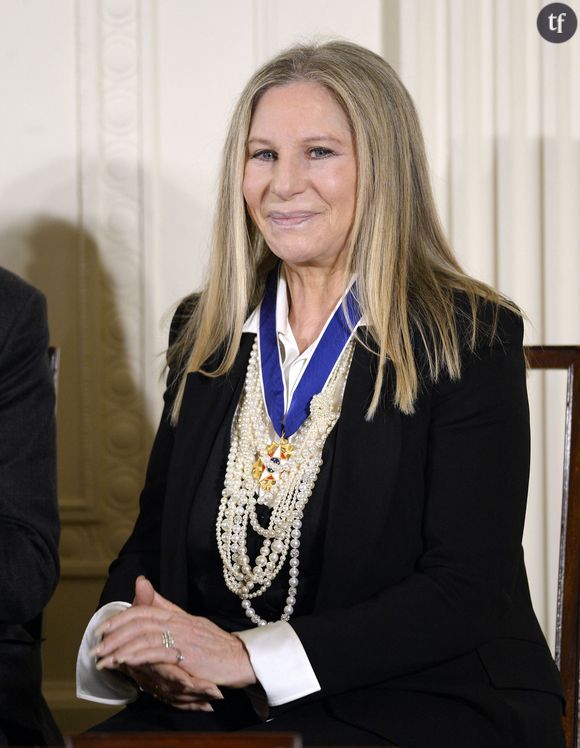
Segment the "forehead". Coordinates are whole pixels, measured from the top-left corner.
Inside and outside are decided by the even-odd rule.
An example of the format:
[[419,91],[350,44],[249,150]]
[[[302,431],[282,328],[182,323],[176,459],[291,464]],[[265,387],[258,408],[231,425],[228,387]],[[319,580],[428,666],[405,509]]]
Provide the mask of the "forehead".
[[274,127],[281,130],[310,128],[316,126],[351,132],[349,122],[343,109],[327,88],[316,82],[298,81],[289,84],[273,86],[260,97],[254,111],[250,126],[250,136],[258,134],[261,129]]

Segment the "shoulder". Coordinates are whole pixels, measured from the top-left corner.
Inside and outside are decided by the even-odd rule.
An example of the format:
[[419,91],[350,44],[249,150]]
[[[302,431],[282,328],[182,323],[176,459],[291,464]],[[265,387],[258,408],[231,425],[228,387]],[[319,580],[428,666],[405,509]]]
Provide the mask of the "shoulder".
[[505,300],[509,306],[480,299],[473,311],[467,298],[459,298],[455,307],[457,336],[459,345],[460,370],[457,376],[451,376],[446,371],[433,386],[432,392],[436,396],[443,396],[442,403],[448,403],[447,397],[453,397],[467,412],[472,408],[504,407],[508,410],[516,409],[524,413],[526,400],[526,366],[523,348],[523,319],[516,306]]
[[447,322],[438,331],[432,322],[428,325],[423,322],[413,323],[411,327],[415,359],[421,390],[429,390],[433,385],[463,379],[468,369],[480,361],[491,358],[501,360],[509,354],[523,359],[523,321],[521,312],[510,300],[500,297],[498,302],[475,296],[471,298],[464,291],[453,291],[447,313]]
[[0,349],[3,348],[9,338],[20,331],[28,338],[34,339],[39,338],[48,344],[47,340],[46,299],[41,291],[10,271],[0,267]]
[[0,319],[9,316],[13,316],[30,302],[36,302],[36,305],[42,307],[45,305],[45,298],[41,291],[24,280],[24,279],[0,266]]
[[476,299],[474,308],[465,293],[454,293],[454,309],[457,334],[462,356],[482,355],[487,349],[497,351],[506,351],[510,349],[518,349],[522,347],[524,328],[522,314],[514,304],[506,299],[499,303],[494,302],[483,299]]

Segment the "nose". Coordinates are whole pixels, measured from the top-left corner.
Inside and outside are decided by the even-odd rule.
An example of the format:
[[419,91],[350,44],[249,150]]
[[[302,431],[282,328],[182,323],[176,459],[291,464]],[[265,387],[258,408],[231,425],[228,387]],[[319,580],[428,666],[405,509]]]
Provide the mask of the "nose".
[[279,155],[278,159],[275,163],[273,168],[271,180],[271,190],[274,195],[283,200],[288,200],[303,191],[306,183],[306,167],[301,161],[299,157],[287,155]]

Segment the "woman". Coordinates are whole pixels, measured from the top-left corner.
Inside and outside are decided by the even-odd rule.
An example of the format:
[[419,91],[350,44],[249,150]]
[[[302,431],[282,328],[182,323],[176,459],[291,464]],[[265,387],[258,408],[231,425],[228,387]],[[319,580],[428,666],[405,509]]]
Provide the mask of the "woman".
[[201,297],[184,301],[174,320],[165,408],[151,457],[135,530],[115,562],[79,657],[79,694],[115,704],[138,699],[102,729],[297,730],[307,744],[398,744],[413,747],[561,746],[559,677],[530,605],[521,546],[528,474],[529,440],[521,316],[513,304],[462,272],[442,235],[429,186],[422,138],[411,99],[391,68],[378,56],[351,43],[335,42],[285,51],[253,76],[241,96],[227,138],[209,278]]

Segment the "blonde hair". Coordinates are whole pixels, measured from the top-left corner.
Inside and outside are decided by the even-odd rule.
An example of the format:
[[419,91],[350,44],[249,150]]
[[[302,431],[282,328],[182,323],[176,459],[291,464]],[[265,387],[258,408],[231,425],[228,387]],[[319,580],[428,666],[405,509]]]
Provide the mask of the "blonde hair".
[[[474,347],[478,333],[477,304],[483,299],[518,310],[490,287],[467,276],[457,262],[442,231],[431,190],[425,151],[417,113],[409,94],[390,65],[375,53],[347,41],[333,41],[321,44],[299,45],[282,52],[256,72],[243,90],[233,114],[225,145],[207,283],[169,353],[169,363],[180,371],[180,382],[172,413],[174,422],[177,417],[188,371],[217,377],[230,371],[238,351],[243,324],[249,312],[262,298],[266,276],[276,261],[245,209],[242,187],[250,125],[258,100],[269,88],[302,81],[323,85],[343,108],[352,129],[358,165],[356,209],[347,247],[347,274],[356,273],[358,296],[368,333],[364,340],[357,334],[359,342],[377,355],[376,383],[366,417],[371,418],[379,405],[388,359],[395,370],[394,403],[405,413],[412,413],[420,385],[417,355],[425,362],[429,377],[435,382],[444,370],[452,379],[460,376],[460,352],[455,291],[463,292],[467,300],[470,320],[470,346]],[[489,335],[494,336],[495,320]]]

